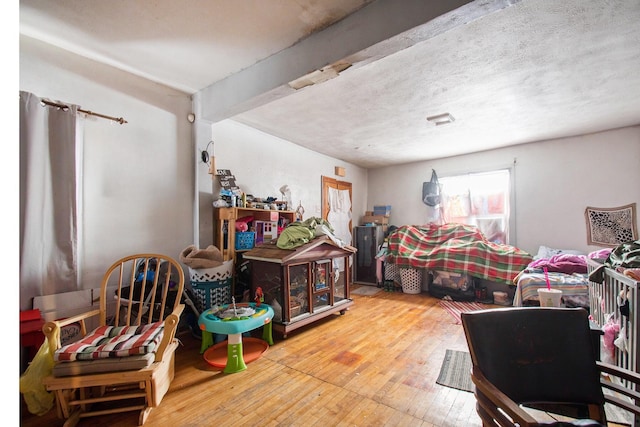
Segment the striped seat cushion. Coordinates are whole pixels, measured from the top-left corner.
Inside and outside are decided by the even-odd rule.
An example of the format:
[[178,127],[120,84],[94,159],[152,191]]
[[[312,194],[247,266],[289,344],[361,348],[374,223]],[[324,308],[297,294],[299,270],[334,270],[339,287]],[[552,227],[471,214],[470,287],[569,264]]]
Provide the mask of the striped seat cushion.
[[148,367],[154,362],[155,354],[149,352],[148,354],[114,358],[71,361],[60,363],[55,363],[52,372],[53,376],[58,377],[92,374],[110,372],[118,372],[132,370],[139,370]]
[[154,353],[163,336],[163,321],[139,326],[121,326],[117,327],[111,326],[100,326],[80,340],[62,347],[55,352],[54,357],[55,361],[63,362],[132,356]]

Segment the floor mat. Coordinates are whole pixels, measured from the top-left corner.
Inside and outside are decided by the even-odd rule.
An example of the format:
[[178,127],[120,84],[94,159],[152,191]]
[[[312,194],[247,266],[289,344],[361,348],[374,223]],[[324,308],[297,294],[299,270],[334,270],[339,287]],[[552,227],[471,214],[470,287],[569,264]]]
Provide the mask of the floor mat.
[[359,295],[370,296],[374,295],[381,291],[381,288],[379,288],[375,286],[371,286],[363,285],[365,286],[360,286],[350,291],[351,294]]
[[439,305],[453,316],[457,325],[461,323],[460,313],[478,310],[482,310],[488,308],[487,306],[481,303],[473,302],[461,302],[443,299],[439,301]]
[[[618,424],[632,426],[633,420],[633,414],[624,410],[623,409],[608,403],[605,403],[605,411],[608,421]],[[619,394],[607,388],[603,388],[604,394],[616,397],[622,400],[630,401],[630,399],[625,396]],[[605,377],[605,381],[611,382],[613,380],[609,377]],[[616,379],[614,382],[619,384],[620,381]]]
[[445,386],[469,392],[474,392],[474,387],[471,378],[471,372],[472,364],[469,352],[447,349],[436,383]]

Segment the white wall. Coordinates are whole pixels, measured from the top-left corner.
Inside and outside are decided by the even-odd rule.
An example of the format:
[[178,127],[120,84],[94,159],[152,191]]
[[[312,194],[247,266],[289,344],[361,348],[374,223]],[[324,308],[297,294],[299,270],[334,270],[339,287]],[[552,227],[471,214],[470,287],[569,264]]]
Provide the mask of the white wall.
[[[260,197],[281,197],[279,190],[285,184],[289,186],[294,207],[301,203],[305,211],[303,219],[315,216],[321,217],[321,177],[325,176],[352,183],[354,217],[365,209],[367,190],[367,170],[333,158],[319,154],[281,139],[266,134],[232,120],[225,120],[211,126],[211,137],[215,144],[215,160],[217,169],[229,169],[236,178],[236,183],[245,193]],[[198,164],[198,178],[203,181],[202,188],[205,180],[211,180],[211,176],[206,175],[206,165]],[[220,187],[217,181],[211,181],[210,186],[214,199],[219,195]],[[205,235],[201,234],[200,246],[204,247],[212,242],[212,234]],[[346,177],[338,177],[334,173],[336,165],[346,168]],[[211,203],[207,206],[201,204],[201,215],[211,215]],[[206,145],[204,141],[198,145]]]
[[120,257],[137,252],[160,252],[177,258],[181,250],[192,243],[194,234],[194,153],[190,125],[186,118],[191,109],[191,99],[188,95],[80,57],[26,37],[20,37],[20,90],[31,92],[40,97],[79,105],[84,109],[116,117],[122,117],[129,122],[121,125],[111,121],[90,116],[85,120],[84,169],[84,214],[82,218],[82,229],[84,233],[81,270],[82,288],[99,287],[99,280],[108,266]]
[[[110,262],[122,255],[137,251],[157,251],[176,256],[187,245],[197,243],[202,248],[212,243],[211,203],[220,190],[199,160],[198,151],[214,140],[217,168],[231,170],[243,191],[258,196],[280,196],[279,188],[286,183],[291,188],[294,204],[302,203],[306,218],[320,215],[322,175],[352,182],[354,225],[358,224],[362,214],[377,204],[392,204],[391,224],[425,224],[431,214],[420,199],[422,182],[429,180],[432,166],[442,176],[509,166],[516,160],[516,246],[534,253],[540,245],[588,250],[584,214],[585,206],[610,207],[640,201],[640,127],[632,127],[590,135],[535,143],[459,157],[372,170],[367,170],[308,150],[229,120],[214,124],[198,122],[192,125],[185,118],[195,108],[188,95],[23,37],[20,41],[20,89],[51,99],[78,104],[86,109],[127,119],[129,123],[122,126],[104,119],[88,118],[85,124],[85,214],[83,218],[85,237],[82,278],[91,288]],[[347,175],[342,178],[334,176],[334,166],[345,167]]]
[[433,216],[431,210],[421,202],[422,183],[430,179],[432,167],[441,177],[458,174],[513,166],[515,160],[515,180],[516,240],[510,243],[535,255],[540,245],[569,249],[573,248],[587,252],[598,248],[587,244],[587,232],[584,213],[586,207],[613,207],[634,203],[640,208],[640,125],[600,133],[533,143],[468,155],[400,166],[382,168],[369,171],[368,206],[388,204],[392,206],[390,223],[396,225],[418,225],[427,223]]
[[[191,243],[203,247],[212,244],[212,203],[220,189],[199,159],[199,152],[213,139],[217,168],[232,170],[242,190],[260,197],[272,196],[280,197],[279,188],[288,183],[295,204],[301,203],[305,209],[304,218],[320,216],[322,175],[353,183],[353,211],[360,212],[366,208],[367,170],[311,151],[229,120],[214,125],[198,120],[192,126],[185,117],[198,106],[188,95],[104,65],[88,60],[26,37],[20,37],[20,89],[41,97],[80,105],[84,109],[126,119],[128,123],[120,125],[108,120],[89,117],[85,122],[84,179],[84,213],[83,220],[84,242],[81,264],[82,287],[94,288],[108,266],[119,257],[136,252],[160,252],[178,258],[181,251]],[[342,178],[334,176],[334,166],[344,167],[348,173]]]

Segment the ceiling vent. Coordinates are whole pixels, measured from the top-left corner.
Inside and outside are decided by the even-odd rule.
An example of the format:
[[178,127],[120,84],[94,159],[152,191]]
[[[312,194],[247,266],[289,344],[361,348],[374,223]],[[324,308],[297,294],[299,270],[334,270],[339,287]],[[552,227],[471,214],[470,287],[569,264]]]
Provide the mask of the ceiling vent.
[[455,120],[453,116],[449,113],[442,113],[444,114],[440,114],[432,116],[427,117],[426,120],[433,123],[437,126],[446,124],[451,123]]

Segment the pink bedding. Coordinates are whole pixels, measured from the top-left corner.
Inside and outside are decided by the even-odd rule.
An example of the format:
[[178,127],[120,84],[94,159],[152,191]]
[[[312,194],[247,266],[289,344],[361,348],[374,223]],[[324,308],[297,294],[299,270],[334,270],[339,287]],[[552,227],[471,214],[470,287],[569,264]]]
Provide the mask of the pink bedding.
[[572,274],[577,273],[586,274],[587,270],[586,255],[563,254],[559,254],[548,258],[543,258],[532,261],[527,268],[530,269],[543,269],[545,266],[549,272],[558,272],[568,274]]

